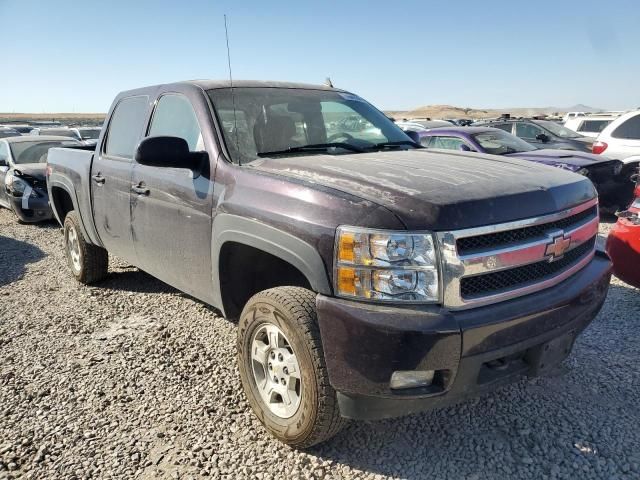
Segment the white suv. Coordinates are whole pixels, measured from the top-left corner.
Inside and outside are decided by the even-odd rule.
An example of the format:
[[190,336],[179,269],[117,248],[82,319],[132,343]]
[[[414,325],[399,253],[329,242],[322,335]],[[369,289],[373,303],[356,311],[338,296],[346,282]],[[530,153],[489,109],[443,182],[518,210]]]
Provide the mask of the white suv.
[[600,134],[597,138],[592,147],[593,154],[603,154],[614,159],[622,160],[625,164],[623,173],[628,172],[630,175],[638,172],[638,168],[640,164],[640,110],[636,110],[622,115],[610,123]]
[[564,124],[565,127],[582,135],[594,138],[597,138],[600,133],[613,121],[619,116],[617,115],[592,115],[585,117],[577,117],[567,120]]

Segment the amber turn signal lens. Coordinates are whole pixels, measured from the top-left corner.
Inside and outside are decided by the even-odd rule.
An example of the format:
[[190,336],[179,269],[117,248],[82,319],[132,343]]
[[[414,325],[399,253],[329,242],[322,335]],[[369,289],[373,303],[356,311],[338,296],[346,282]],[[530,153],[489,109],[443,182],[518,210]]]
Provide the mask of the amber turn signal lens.
[[337,270],[338,281],[337,283],[338,289],[340,294],[347,295],[356,295],[356,278],[357,278],[355,269],[351,268],[343,267],[339,267]]
[[338,254],[338,259],[343,262],[347,262],[352,263],[355,261],[355,235],[350,232],[342,232],[339,237]]

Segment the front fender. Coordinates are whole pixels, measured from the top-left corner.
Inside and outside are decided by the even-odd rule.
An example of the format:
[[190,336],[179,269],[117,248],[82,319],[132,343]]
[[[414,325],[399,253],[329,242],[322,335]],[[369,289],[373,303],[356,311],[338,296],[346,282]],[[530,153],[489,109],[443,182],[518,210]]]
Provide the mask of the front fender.
[[230,214],[221,213],[216,216],[213,222],[212,249],[212,265],[214,306],[224,312],[221,294],[219,270],[220,254],[223,245],[227,242],[234,242],[260,249],[289,263],[298,269],[307,279],[311,287],[316,292],[331,296],[332,292],[323,261],[318,251],[308,243],[293,235],[258,221]]

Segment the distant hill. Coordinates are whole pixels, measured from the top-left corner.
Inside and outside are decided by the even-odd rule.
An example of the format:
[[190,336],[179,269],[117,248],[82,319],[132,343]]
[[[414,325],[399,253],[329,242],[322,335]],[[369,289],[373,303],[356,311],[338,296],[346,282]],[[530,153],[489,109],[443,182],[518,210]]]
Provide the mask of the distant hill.
[[579,111],[591,113],[602,111],[603,110],[585,105],[579,104],[570,107],[562,108],[558,107],[526,108],[518,107],[502,109],[483,109],[465,108],[448,105],[432,105],[422,106],[412,110],[406,111],[386,111],[387,114],[395,118],[421,118],[426,117],[434,119],[451,118],[455,119],[460,118],[491,118],[498,117],[505,113],[510,113],[513,117],[525,116],[544,115],[563,114],[569,111]]
[[101,124],[104,120],[106,115],[103,113],[0,113],[0,123],[13,122],[47,121],[59,121],[62,123],[82,123]]

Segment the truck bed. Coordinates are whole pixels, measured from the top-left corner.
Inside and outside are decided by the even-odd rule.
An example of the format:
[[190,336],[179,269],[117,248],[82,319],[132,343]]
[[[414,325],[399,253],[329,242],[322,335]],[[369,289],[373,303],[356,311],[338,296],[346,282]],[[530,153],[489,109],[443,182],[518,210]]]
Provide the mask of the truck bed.
[[[73,209],[78,211],[84,232],[91,241],[100,244],[93,223],[93,218],[91,204],[91,168],[95,147],[78,146],[69,148],[67,147],[53,148],[49,150],[47,163],[49,173],[47,181],[50,199],[54,199],[56,187],[66,187],[67,192],[72,192]],[[64,219],[60,217],[54,208],[54,214],[59,223],[63,223]]]

